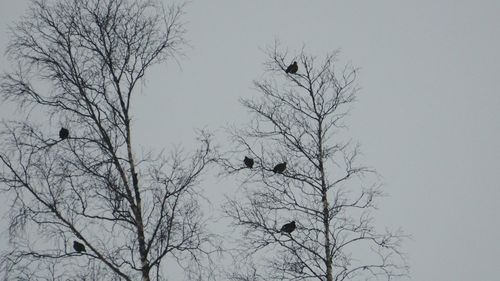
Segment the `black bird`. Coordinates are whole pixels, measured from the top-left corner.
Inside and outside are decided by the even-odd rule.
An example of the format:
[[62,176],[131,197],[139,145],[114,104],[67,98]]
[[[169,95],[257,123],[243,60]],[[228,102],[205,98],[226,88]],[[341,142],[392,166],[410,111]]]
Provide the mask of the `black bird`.
[[277,164],[273,169],[273,172],[276,173],[280,173],[280,174],[284,172],[286,168],[286,162],[285,162]]
[[59,132],[59,136],[61,139],[62,140],[67,139],[69,136],[69,130],[63,127],[64,128],[61,128]]
[[253,168],[254,162],[255,161],[251,158],[245,156],[244,161],[244,165],[245,163],[246,167],[251,168],[249,169]]
[[295,221],[292,221],[292,222],[285,224],[281,227],[280,232],[284,232],[289,234],[295,230],[296,228],[296,226]]
[[74,250],[78,252],[78,253],[85,252],[86,252],[85,245],[76,241],[75,242],[74,240],[73,245]]
[[297,73],[298,69],[298,66],[296,61],[293,62],[293,63],[289,65],[285,71],[287,73],[293,74]]

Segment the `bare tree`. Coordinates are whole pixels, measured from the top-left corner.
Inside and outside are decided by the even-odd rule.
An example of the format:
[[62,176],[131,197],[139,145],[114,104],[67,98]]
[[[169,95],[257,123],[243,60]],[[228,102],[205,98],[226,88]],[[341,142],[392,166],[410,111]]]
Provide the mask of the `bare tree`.
[[[199,179],[212,158],[209,134],[200,132],[200,147],[190,154],[178,149],[169,154],[137,153],[134,143],[132,108],[138,87],[151,66],[175,57],[182,51],[184,30],[181,20],[183,5],[165,6],[157,1],[109,0],[67,0],[55,1],[33,0],[28,14],[13,27],[7,53],[18,65],[17,71],[5,74],[1,81],[1,94],[4,100],[17,103],[29,113],[23,122],[5,122],[1,135],[0,182],[5,195],[12,199],[10,209],[10,251],[2,254],[3,270],[8,271],[6,279],[34,280],[164,280],[170,276],[165,265],[175,263],[186,269],[199,264],[212,248],[212,237],[204,228],[204,219],[200,210]],[[60,126],[67,128],[57,136]]]
[[[321,60],[302,51],[292,58],[276,44],[274,48],[268,50],[265,79],[255,82],[255,87],[261,94],[260,98],[245,99],[241,102],[253,115],[252,121],[244,129],[230,129],[235,146],[222,161],[225,174],[242,176],[243,197],[229,199],[223,210],[242,231],[240,246],[242,260],[259,268],[259,274],[254,270],[247,274],[242,271],[232,275],[232,280],[256,281],[261,280],[353,280],[390,279],[407,274],[407,266],[399,244],[406,236],[400,231],[378,231],[370,212],[375,208],[376,199],[383,195],[374,170],[357,164],[358,148],[347,136],[344,121],[358,89],[356,85],[356,69],[348,65],[337,71],[336,52],[328,54]],[[251,161],[242,162],[245,156],[253,159],[253,168],[246,164]]]

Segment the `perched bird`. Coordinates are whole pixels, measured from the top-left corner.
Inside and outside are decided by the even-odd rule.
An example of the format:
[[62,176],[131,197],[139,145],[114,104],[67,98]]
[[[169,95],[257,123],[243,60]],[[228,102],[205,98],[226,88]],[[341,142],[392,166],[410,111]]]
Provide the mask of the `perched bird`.
[[295,230],[296,228],[296,226],[295,221],[292,221],[292,222],[285,224],[281,227],[280,232],[284,232],[289,234]]
[[59,136],[61,139],[62,140],[67,139],[69,136],[69,130],[63,127],[62,127],[59,132]]
[[85,245],[76,241],[75,242],[74,240],[73,245],[74,250],[78,252],[78,253],[85,252],[86,252]]
[[284,172],[286,168],[286,162],[285,162],[277,164],[273,169],[273,172],[276,173],[280,173],[280,174]]
[[293,74],[297,73],[298,69],[298,65],[296,61],[293,62],[293,63],[289,65],[285,71],[287,73]]
[[244,165],[245,163],[246,167],[251,168],[249,169],[253,168],[254,162],[255,161],[251,158],[245,156],[244,161]]

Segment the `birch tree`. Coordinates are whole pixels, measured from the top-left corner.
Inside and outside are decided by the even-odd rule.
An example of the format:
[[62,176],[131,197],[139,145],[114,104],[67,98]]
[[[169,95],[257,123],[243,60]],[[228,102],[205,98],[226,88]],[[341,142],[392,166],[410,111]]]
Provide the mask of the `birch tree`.
[[[133,100],[140,98],[138,88],[152,66],[176,57],[183,51],[185,30],[182,23],[183,5],[166,6],[157,1],[109,0],[69,0],[55,1],[33,0],[28,12],[12,29],[7,54],[18,68],[2,77],[0,90],[3,100],[17,104],[27,113],[25,121],[5,122],[1,133],[0,158],[0,184],[4,198],[10,198],[9,250],[2,253],[2,268],[8,280],[164,280],[172,277],[167,269],[176,264],[189,273],[193,265],[201,265],[201,259],[211,251],[211,236],[205,229],[199,202],[200,177],[213,157],[209,133],[199,133],[200,146],[189,153],[179,149],[166,153],[139,153],[134,138]],[[161,132],[151,130],[152,138]]]
[[372,215],[377,201],[383,194],[374,170],[359,164],[359,146],[349,138],[345,123],[346,117],[358,91],[356,83],[357,70],[350,65],[338,66],[336,51],[320,59],[303,51],[292,57],[277,45],[267,51],[268,57],[264,78],[253,83],[260,96],[241,100],[250,113],[252,121],[245,127],[231,130],[232,141],[235,145],[221,162],[226,175],[233,175],[241,180],[241,196],[228,199],[224,209],[234,226],[242,232],[239,241],[239,259],[243,264],[230,275],[231,280],[247,281],[268,280],[387,280],[406,275],[407,267],[401,248],[401,243],[405,236],[400,230],[392,231],[377,227]]

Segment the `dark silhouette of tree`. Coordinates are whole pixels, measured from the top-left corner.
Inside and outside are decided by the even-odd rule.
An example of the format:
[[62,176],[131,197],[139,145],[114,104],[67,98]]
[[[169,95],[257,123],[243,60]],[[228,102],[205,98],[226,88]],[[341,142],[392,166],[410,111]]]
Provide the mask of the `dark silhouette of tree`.
[[245,163],[246,167],[251,168],[249,169],[253,168],[254,162],[255,161],[251,158],[245,156],[244,161],[244,165]]
[[[269,49],[265,79],[254,83],[260,93],[259,97],[242,100],[242,104],[253,113],[252,121],[245,127],[230,130],[234,145],[220,161],[226,175],[242,175],[243,194],[228,200],[224,208],[225,212],[242,232],[237,256],[243,268],[247,264],[252,264],[257,271],[243,270],[230,275],[232,280],[319,280],[324,281],[392,279],[407,274],[407,266],[400,244],[406,236],[400,231],[378,231],[371,214],[377,200],[382,194],[377,175],[373,170],[357,164],[358,148],[347,136],[344,121],[357,92],[355,82],[357,71],[349,65],[339,68],[336,62],[336,52],[326,55],[323,60],[302,51],[295,56],[303,68],[302,72],[290,76],[286,63],[288,54],[276,46]],[[230,161],[243,152],[260,164],[251,173],[239,174],[239,163]],[[281,177],[272,176],[285,170],[285,162],[270,170],[275,159],[287,159],[288,167]],[[280,222],[291,220],[300,222],[300,228],[289,222],[280,228]],[[293,232],[293,236],[281,234]]]
[[289,65],[285,71],[285,73],[296,74],[298,70],[298,65],[296,61],[293,62],[293,63]]
[[[199,137],[200,147],[191,153],[176,150],[169,154],[139,153],[133,141],[134,131],[132,109],[135,99],[139,98],[137,88],[152,66],[179,55],[184,43],[184,29],[180,18],[183,12],[182,5],[165,6],[158,1],[106,0],[67,0],[55,1],[33,0],[28,14],[12,28],[8,56],[19,65],[17,70],[2,76],[0,93],[4,99],[30,109],[27,121],[5,123],[0,136],[0,182],[4,194],[14,198],[10,207],[10,251],[2,253],[2,270],[7,271],[10,280],[32,276],[28,280],[42,280],[46,276],[58,276],[58,280],[165,280],[167,275],[165,264],[176,264],[191,273],[212,250],[212,235],[206,231],[200,207],[199,180],[212,157],[209,134],[201,132]],[[71,137],[57,145],[52,137],[44,133],[50,125],[50,120],[71,127]],[[69,131],[61,128],[60,139],[68,138]],[[69,242],[76,238],[73,248],[81,254],[76,255]]]

